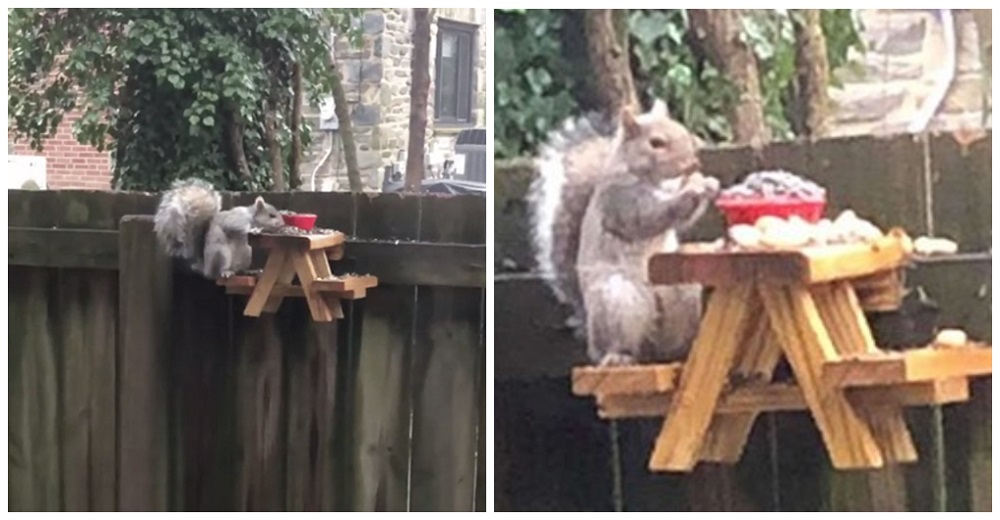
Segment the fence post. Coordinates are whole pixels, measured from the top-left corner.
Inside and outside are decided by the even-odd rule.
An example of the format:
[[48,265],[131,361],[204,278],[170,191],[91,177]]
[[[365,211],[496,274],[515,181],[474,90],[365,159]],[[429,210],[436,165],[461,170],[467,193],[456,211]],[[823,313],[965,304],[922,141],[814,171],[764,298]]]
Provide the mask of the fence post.
[[118,426],[119,461],[118,472],[118,502],[120,511],[166,511],[168,507],[169,462],[168,457],[168,358],[171,324],[172,264],[169,258],[157,248],[151,216],[124,216],[119,225],[119,317],[120,337],[118,356],[119,375]]

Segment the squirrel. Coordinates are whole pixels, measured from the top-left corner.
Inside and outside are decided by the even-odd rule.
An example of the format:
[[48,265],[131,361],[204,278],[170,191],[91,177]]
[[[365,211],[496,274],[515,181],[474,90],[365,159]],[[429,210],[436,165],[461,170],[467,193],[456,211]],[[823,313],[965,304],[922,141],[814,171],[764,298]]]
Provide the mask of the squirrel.
[[695,335],[701,315],[701,289],[700,285],[653,286],[648,282],[647,265],[651,254],[676,250],[679,246],[678,234],[690,228],[701,217],[719,192],[719,180],[701,175],[697,151],[702,142],[669,116],[665,103],[657,99],[650,112],[636,115],[629,109],[623,110],[612,134],[602,120],[591,116],[567,122],[563,128],[551,135],[536,162],[539,175],[532,183],[528,196],[536,258],[543,277],[560,302],[572,308],[567,323],[587,345],[588,358],[598,366],[626,365],[647,361],[675,361],[685,356]]
[[186,179],[173,182],[170,190],[163,194],[154,218],[154,230],[161,245],[170,256],[186,260],[194,271],[209,279],[227,278],[250,267],[253,252],[248,241],[248,235],[252,227],[271,232],[284,226],[283,218],[276,208],[258,197],[252,205],[236,207],[225,211],[221,210],[221,196],[210,183],[199,179]]

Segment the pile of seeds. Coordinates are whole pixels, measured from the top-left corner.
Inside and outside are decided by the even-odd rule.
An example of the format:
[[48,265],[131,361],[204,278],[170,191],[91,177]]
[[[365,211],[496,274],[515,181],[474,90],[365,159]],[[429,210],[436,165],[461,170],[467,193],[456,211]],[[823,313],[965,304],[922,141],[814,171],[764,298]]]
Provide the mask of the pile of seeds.
[[812,200],[824,198],[826,191],[823,187],[807,179],[783,170],[755,172],[746,177],[741,183],[732,186],[722,191],[721,195],[727,198],[770,198],[776,196],[781,196]]

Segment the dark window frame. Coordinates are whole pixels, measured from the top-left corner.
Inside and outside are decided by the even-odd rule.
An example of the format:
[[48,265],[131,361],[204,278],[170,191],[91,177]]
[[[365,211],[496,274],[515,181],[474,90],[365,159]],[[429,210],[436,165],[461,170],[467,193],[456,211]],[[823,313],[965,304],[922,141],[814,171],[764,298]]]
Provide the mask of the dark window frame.
[[[436,126],[461,128],[475,126],[475,96],[477,88],[477,70],[479,25],[447,19],[439,18],[437,22],[437,31],[435,55],[434,86],[434,122]],[[459,62],[455,72],[456,96],[449,104],[455,108],[455,115],[441,117],[441,107],[446,105],[442,99],[443,91],[439,88],[442,78],[441,57],[443,36],[448,33],[468,36],[469,45],[465,51],[468,55],[463,63],[462,42],[458,37],[458,44]],[[463,101],[467,102],[468,110],[463,110]],[[467,67],[467,72],[463,77],[463,65]],[[463,92],[464,85],[468,85],[467,91]]]

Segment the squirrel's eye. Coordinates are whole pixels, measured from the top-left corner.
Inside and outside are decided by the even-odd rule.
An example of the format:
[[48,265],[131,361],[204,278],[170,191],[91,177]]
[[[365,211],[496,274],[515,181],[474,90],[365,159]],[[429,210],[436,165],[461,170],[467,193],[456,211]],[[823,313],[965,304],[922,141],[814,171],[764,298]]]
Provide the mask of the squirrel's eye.
[[660,138],[654,137],[649,142],[651,147],[655,149],[659,149],[666,148],[668,144],[666,140]]

